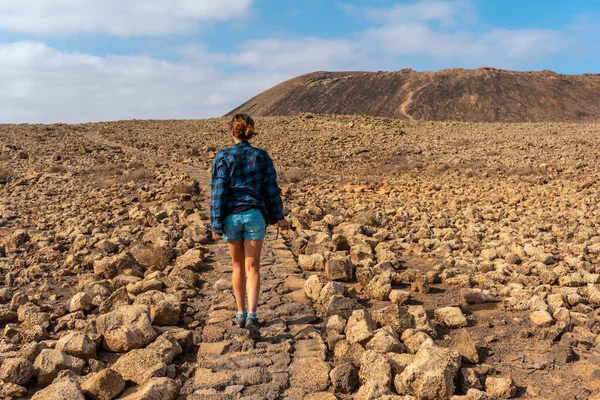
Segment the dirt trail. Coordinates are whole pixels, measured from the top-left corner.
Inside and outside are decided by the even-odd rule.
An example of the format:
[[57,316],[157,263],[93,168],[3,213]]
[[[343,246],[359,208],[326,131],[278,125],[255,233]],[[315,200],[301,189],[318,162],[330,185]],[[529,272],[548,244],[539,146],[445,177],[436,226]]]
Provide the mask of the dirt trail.
[[[331,365],[321,333],[321,323],[311,302],[304,294],[305,277],[287,245],[283,234],[276,240],[274,231],[270,230],[264,244],[261,271],[261,293],[258,310],[259,320],[262,324],[260,339],[254,340],[249,338],[246,330],[239,328],[232,323],[236,303],[230,286],[231,266],[228,250],[223,242],[208,244],[212,256],[207,262],[207,270],[202,279],[207,283],[200,295],[187,301],[192,308],[201,310],[202,340],[189,377],[182,391],[190,399],[225,399],[240,395],[245,398],[274,399],[283,397],[302,399],[306,394],[326,391],[329,385],[329,372]],[[100,145],[120,149],[124,152],[168,165],[187,174],[198,182],[204,191],[209,192],[210,174],[206,171],[183,164],[118,143],[109,141],[96,134],[86,134],[87,139]]]
[[414,121],[414,119],[407,111],[408,106],[412,103],[412,99],[414,94],[415,93],[411,91],[408,96],[406,100],[406,101],[401,104],[399,109],[401,114],[405,117],[410,121]]

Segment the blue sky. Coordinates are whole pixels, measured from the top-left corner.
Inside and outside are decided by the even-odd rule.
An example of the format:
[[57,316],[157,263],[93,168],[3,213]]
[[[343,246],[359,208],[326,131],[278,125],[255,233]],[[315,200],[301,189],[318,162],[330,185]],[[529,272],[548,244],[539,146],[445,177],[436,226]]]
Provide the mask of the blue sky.
[[221,115],[258,93],[286,79],[317,70],[398,70],[404,68],[427,70],[489,66],[508,69],[531,70],[551,69],[560,73],[600,73],[600,23],[600,2],[589,0],[566,1],[552,0],[405,0],[345,0],[335,1],[313,0],[152,0],[0,0],[0,122],[77,122],[139,118],[201,118]]

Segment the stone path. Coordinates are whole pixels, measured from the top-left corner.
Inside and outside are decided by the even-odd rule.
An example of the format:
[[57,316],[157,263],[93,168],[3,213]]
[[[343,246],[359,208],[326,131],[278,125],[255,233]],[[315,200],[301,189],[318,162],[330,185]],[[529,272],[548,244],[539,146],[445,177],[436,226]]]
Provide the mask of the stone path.
[[[275,239],[276,232],[270,228],[264,244],[261,271],[261,293],[258,310],[261,337],[256,340],[250,339],[246,330],[239,328],[231,322],[236,308],[230,282],[231,276],[231,265],[228,250],[224,243],[208,244],[212,255],[207,261],[207,272],[202,276],[206,284],[200,295],[187,301],[190,309],[200,310],[194,317],[203,329],[196,359],[191,361],[194,369],[181,392],[189,399],[276,399],[280,398],[297,399],[312,398],[319,399],[336,398],[332,393],[325,393],[330,386],[330,364],[327,349],[321,334],[322,324],[311,302],[306,296],[304,290],[305,277],[282,235]],[[208,172],[188,165],[182,164],[117,143],[108,141],[95,134],[87,134],[87,138],[101,145],[118,148],[133,155],[142,156],[184,172],[199,182],[205,192],[209,191],[210,176]]]

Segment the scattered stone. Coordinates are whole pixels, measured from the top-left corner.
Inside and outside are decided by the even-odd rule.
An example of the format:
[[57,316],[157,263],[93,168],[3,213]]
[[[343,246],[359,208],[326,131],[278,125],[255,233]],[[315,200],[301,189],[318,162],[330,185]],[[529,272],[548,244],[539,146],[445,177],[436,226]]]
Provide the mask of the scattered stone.
[[535,326],[546,327],[552,325],[553,321],[553,318],[551,314],[546,311],[535,311],[530,313],[530,318],[533,324],[537,325]]
[[162,377],[166,376],[167,370],[167,365],[158,352],[146,349],[135,349],[120,357],[117,361],[111,368],[122,376],[127,381],[133,382],[139,385],[154,377]]
[[37,392],[32,398],[32,400],[85,400],[85,397],[78,383],[72,380],[59,380],[46,388]]
[[465,361],[470,363],[475,364],[479,363],[480,359],[479,351],[477,345],[475,338],[470,334],[468,330],[463,328],[459,330],[453,340],[452,345],[452,349],[458,351]]
[[32,364],[29,360],[21,358],[8,358],[3,361],[0,368],[0,380],[4,380],[17,385],[23,386],[27,384],[33,376],[34,372],[34,368]]
[[353,267],[348,257],[333,256],[326,261],[325,268],[325,273],[328,279],[332,280],[351,281],[353,277]]
[[405,395],[415,395],[418,399],[429,400],[440,400],[449,399],[455,392],[455,381],[461,365],[461,357],[458,353],[451,350],[435,346],[421,348],[417,353],[413,362],[400,374],[395,377],[394,384],[398,394]]
[[442,307],[444,308],[439,308],[434,311],[434,316],[436,321],[446,327],[455,329],[457,328],[466,327],[468,323],[466,318],[459,307]]
[[387,300],[392,290],[391,271],[386,271],[373,277],[368,284],[367,289],[371,297],[377,300]]
[[516,394],[516,387],[511,377],[494,377],[488,376],[485,382],[485,386],[487,394],[493,397],[497,398],[506,399],[514,397]]
[[338,393],[349,394],[354,392],[358,385],[358,371],[357,367],[350,363],[344,363],[331,370],[330,374],[330,378],[333,386],[334,392]]
[[88,335],[84,333],[76,331],[69,331],[67,334],[60,338],[56,345],[56,349],[61,351],[71,356],[87,360],[96,358],[96,343],[90,339]]
[[480,304],[499,301],[496,296],[492,295],[489,291],[485,290],[468,288],[470,289],[462,289],[461,294],[464,300],[468,304]]
[[126,383],[122,376],[118,373],[111,369],[105,369],[88,378],[81,386],[83,391],[86,396],[94,400],[111,400],[124,390]]
[[74,295],[71,299],[69,306],[69,310],[71,313],[79,311],[87,312],[91,309],[92,305],[92,298],[89,294],[84,292],[81,292]]
[[172,379],[168,378],[151,378],[140,386],[127,389],[119,398],[122,400],[148,400],[152,399],[169,400],[175,400],[179,394],[180,390],[179,384]]
[[334,295],[330,300],[327,305],[326,312],[326,318],[334,315],[338,315],[345,319],[351,318],[350,317],[355,310],[358,310],[363,308],[356,300],[342,295]]
[[375,334],[371,340],[367,343],[366,348],[368,350],[372,350],[382,354],[393,353],[399,353],[405,351],[405,346],[401,343],[397,334],[390,326],[386,326],[386,327],[379,329]]
[[372,337],[374,333],[374,323],[367,311],[363,310],[355,310],[348,320],[345,330],[346,337],[349,343],[358,343],[356,342],[364,343],[368,342]]
[[59,350],[45,349],[40,352],[34,363],[35,372],[38,379],[38,384],[43,385],[49,385],[58,375],[60,371],[67,370],[71,370],[77,374],[81,374],[86,364],[84,360],[70,356]]
[[408,303],[411,298],[410,292],[408,291],[401,290],[397,289],[392,289],[390,292],[389,296],[389,300],[394,303],[400,304],[404,304]]
[[175,295],[163,293],[159,291],[148,291],[137,296],[133,304],[147,306],[150,310],[150,316],[153,324],[159,326],[175,326],[179,323],[181,308],[181,304],[179,300]]
[[360,359],[360,367],[359,374],[360,380],[363,385],[370,381],[377,381],[385,387],[390,388],[392,384],[392,370],[387,358],[382,354],[367,349],[362,355]]
[[153,341],[157,335],[151,323],[149,309],[145,306],[136,305],[138,306],[124,306],[115,311],[99,316],[96,321],[99,333],[103,335],[103,344],[106,349],[115,352],[124,352],[143,347]]
[[402,334],[405,330],[413,327],[413,317],[400,305],[398,303],[375,309],[372,313],[372,318],[380,327],[389,326],[399,334]]
[[319,295],[321,291],[327,282],[325,278],[320,275],[311,275],[306,281],[304,285],[305,292],[308,298],[315,302],[319,300]]
[[298,265],[302,270],[307,271],[324,271],[325,267],[325,261],[324,257],[320,254],[313,254],[311,255],[300,255],[298,259]]

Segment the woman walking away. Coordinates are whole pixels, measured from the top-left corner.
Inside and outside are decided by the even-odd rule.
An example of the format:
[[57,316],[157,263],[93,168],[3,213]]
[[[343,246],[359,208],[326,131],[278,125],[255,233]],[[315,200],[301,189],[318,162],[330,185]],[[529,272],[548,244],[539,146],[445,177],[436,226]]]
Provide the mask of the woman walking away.
[[[248,141],[255,135],[254,122],[248,114],[236,114],[231,121],[230,126],[231,134],[235,143],[233,147],[223,149],[216,154],[212,167],[211,198],[211,225],[214,241],[222,239],[227,243],[231,254],[233,270],[232,283],[238,310],[235,317],[236,324],[249,330],[251,337],[256,338],[259,333],[257,315],[257,305],[260,288],[259,268],[261,252],[267,225],[277,223],[281,229],[289,229],[289,223],[284,219],[283,206],[274,166],[269,154],[263,149],[252,147]],[[248,298],[247,309],[245,302],[246,294]]]

